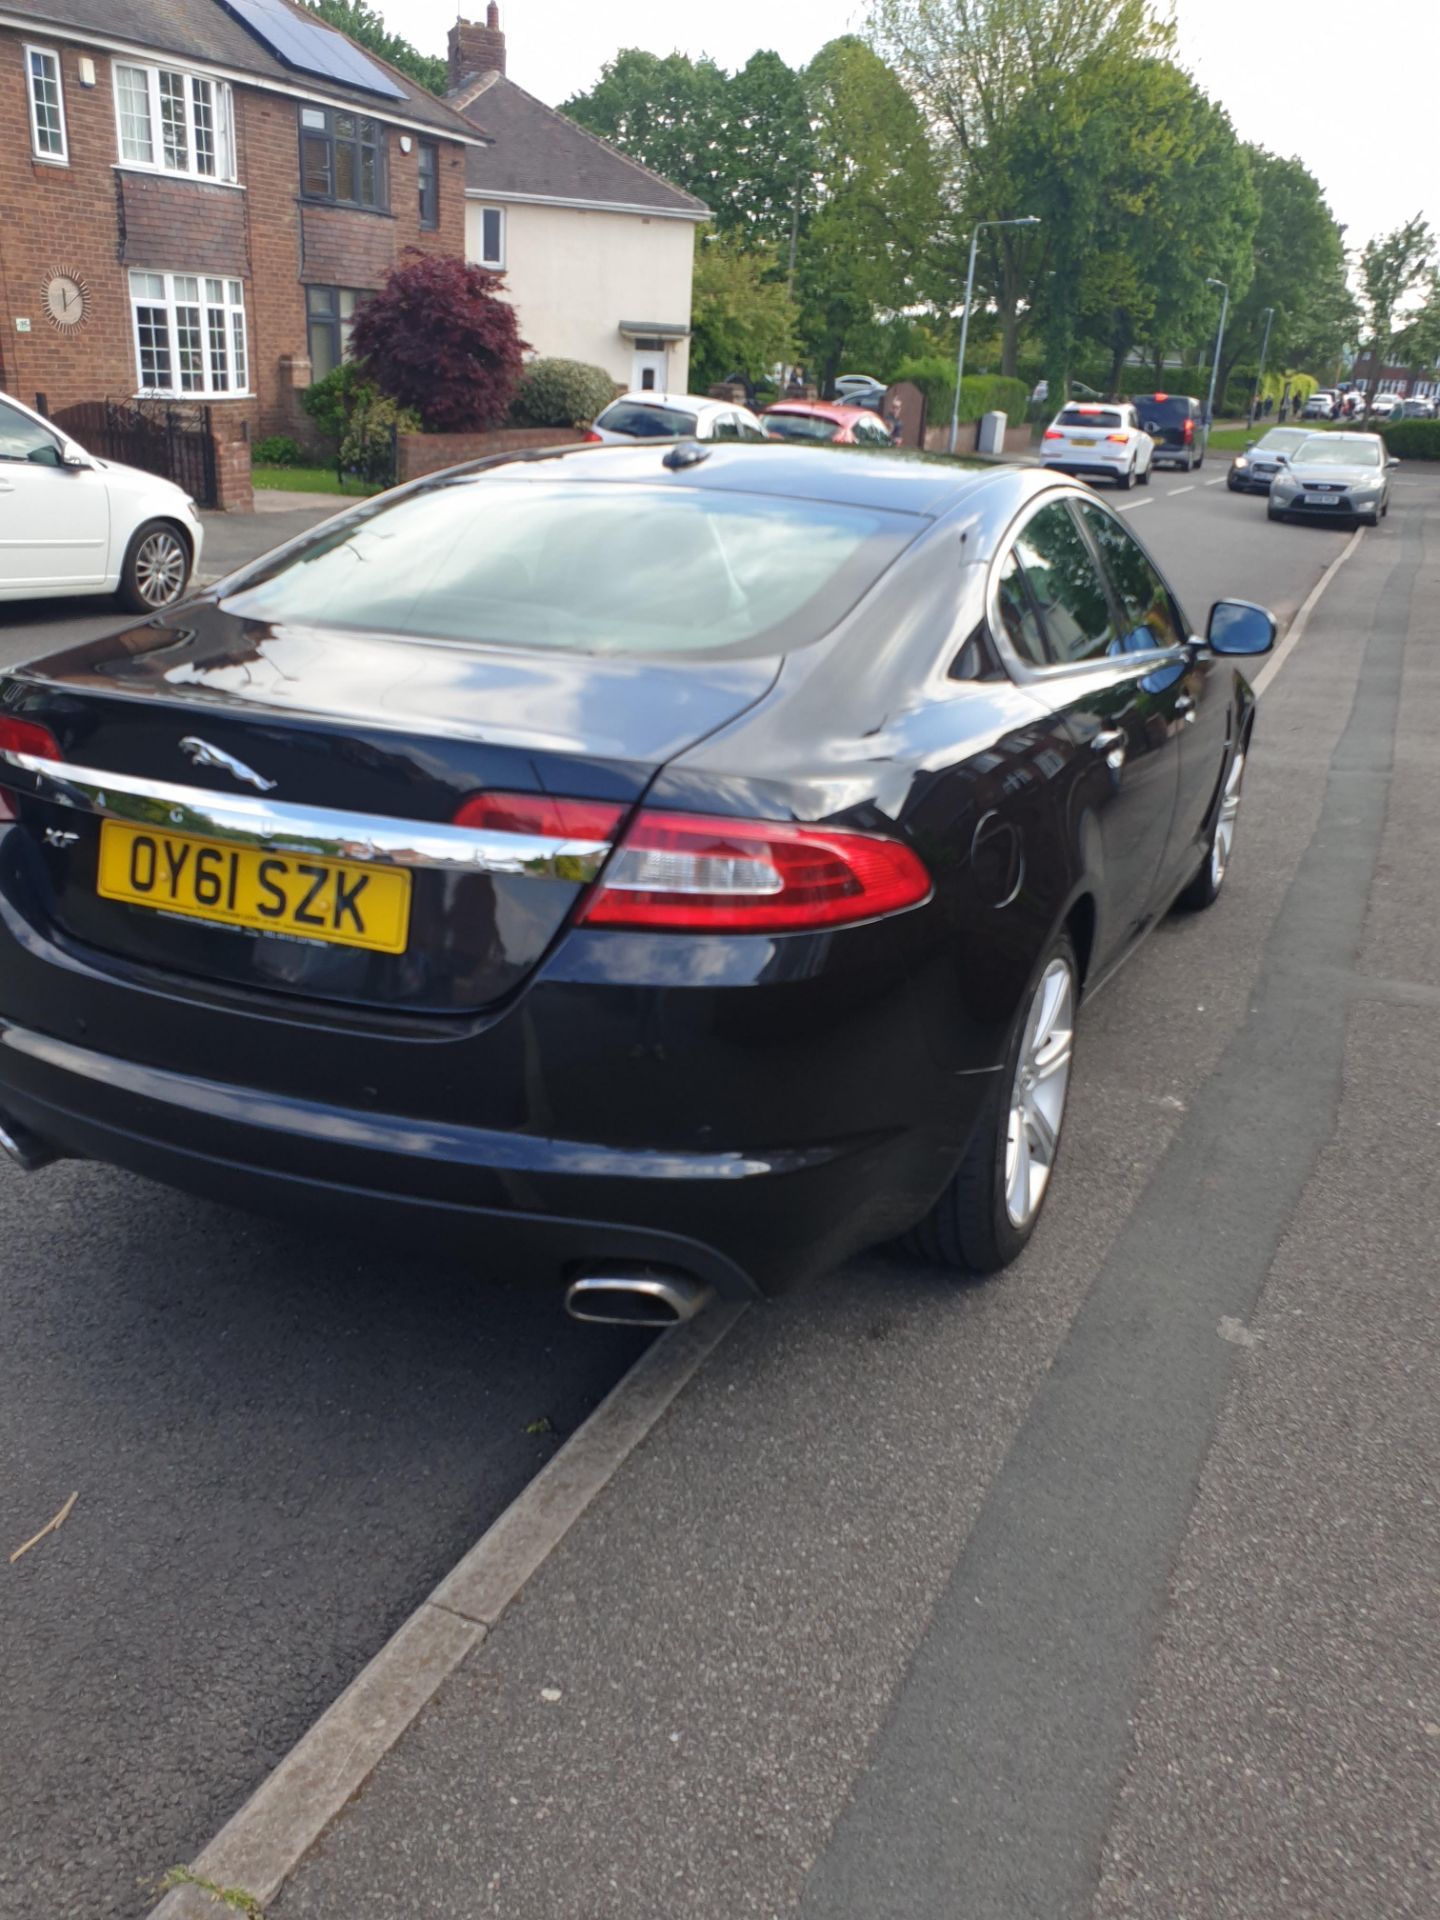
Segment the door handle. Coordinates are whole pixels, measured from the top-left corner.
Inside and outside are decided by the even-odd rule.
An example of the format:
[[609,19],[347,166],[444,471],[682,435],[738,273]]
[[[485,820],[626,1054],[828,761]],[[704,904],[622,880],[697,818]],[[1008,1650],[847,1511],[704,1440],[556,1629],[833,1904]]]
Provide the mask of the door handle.
[[1107,766],[1118,774],[1123,767],[1127,749],[1125,733],[1120,729],[1106,729],[1096,733],[1090,740],[1092,750],[1104,756]]
[[1197,709],[1195,699],[1189,695],[1181,694],[1175,702],[1175,712],[1182,717],[1189,724],[1194,724],[1197,718]]

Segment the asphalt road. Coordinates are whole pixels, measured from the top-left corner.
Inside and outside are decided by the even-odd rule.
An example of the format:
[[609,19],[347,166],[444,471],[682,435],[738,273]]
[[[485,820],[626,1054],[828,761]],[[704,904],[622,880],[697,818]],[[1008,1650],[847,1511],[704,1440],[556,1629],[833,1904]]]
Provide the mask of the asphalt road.
[[[32,1179],[0,1171],[0,1460],[0,1544],[8,1553],[79,1492],[66,1526],[19,1561],[0,1584],[0,1915],[6,1920],[131,1920],[167,1865],[191,1857],[620,1372],[634,1344],[571,1327],[516,1276],[505,1281],[293,1234],[98,1168],[64,1165]],[[812,1851],[943,1586],[961,1519],[976,1512],[1023,1410],[1092,1278],[1094,1248],[1107,1246],[1245,1011],[1279,882],[1312,797],[1281,751],[1258,782],[1273,804],[1270,827],[1251,829],[1227,911],[1191,928],[1166,928],[1097,1008],[1051,1228],[1027,1262],[1049,1261],[1046,1283],[979,1292],[958,1305],[941,1340],[925,1324],[952,1290],[880,1258],[755,1319],[707,1394],[732,1389],[771,1411],[741,1436],[700,1396],[721,1477],[753,1446],[752,1471],[788,1475],[793,1552],[768,1531],[739,1545],[683,1459],[672,1483],[650,1449],[658,1503],[649,1531],[673,1527],[674,1598],[698,1579],[747,1592],[710,1670],[723,1695],[709,1733],[715,1778],[785,1781],[732,1885],[713,1848],[730,1839],[724,1806],[695,1804],[685,1847],[673,1831],[626,1873],[683,1875],[694,1914],[760,1914]],[[1262,500],[1228,496],[1211,471],[1164,478],[1120,505],[1170,573],[1195,624],[1219,594],[1263,600],[1288,616],[1345,542],[1338,532],[1268,527]],[[553,1910],[589,1920],[627,1907],[577,1890],[612,1872],[605,1847],[630,1830],[618,1810],[582,1823],[588,1849],[514,1853],[514,1814],[497,1801],[492,1836],[519,1888],[570,1886]],[[578,1689],[613,1656],[604,1635],[628,1609],[626,1555],[610,1556],[564,1658]],[[516,1767],[515,1807],[583,1786],[601,1757],[542,1739]],[[58,606],[25,619],[0,613],[0,661],[101,630],[110,616]],[[508,1632],[514,1671],[486,1670],[484,1717],[556,1658],[539,1617]],[[853,1546],[824,1571],[832,1603],[817,1610],[805,1558],[817,1513]],[[653,1700],[686,1656],[672,1621],[665,1644],[620,1664]],[[780,1697],[829,1756],[787,1761],[764,1714]],[[869,1573],[877,1553],[908,1574],[878,1641]],[[870,1624],[847,1688],[834,1625],[853,1604]],[[296,1891],[296,1914],[371,1911],[360,1886],[339,1898]],[[624,1773],[611,1752],[588,1783],[601,1810]],[[885,1474],[910,1449],[920,1469],[889,1489],[893,1510],[877,1515]],[[454,1912],[442,1888],[374,1913]],[[481,1806],[498,1787],[457,1766],[457,1790]],[[1180,1449],[1161,1504],[1174,1514],[1190,1456]],[[770,1635],[757,1669],[747,1616]],[[815,1455],[808,1467],[794,1453],[796,1418]],[[836,1714],[815,1725],[815,1688]],[[1329,708],[1303,725],[1342,726]]]

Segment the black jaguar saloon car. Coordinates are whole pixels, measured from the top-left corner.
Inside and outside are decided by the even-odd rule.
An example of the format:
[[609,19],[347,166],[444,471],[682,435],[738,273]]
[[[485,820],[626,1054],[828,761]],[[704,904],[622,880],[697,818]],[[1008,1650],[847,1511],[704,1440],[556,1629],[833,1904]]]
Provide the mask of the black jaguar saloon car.
[[1162,575],[1119,517],[1080,485],[1047,473],[788,447],[578,448],[457,468],[359,507],[147,623],[0,676],[0,1136],[18,1163],[86,1156],[237,1203],[518,1257],[560,1286],[582,1319],[684,1319],[708,1295],[760,1292],[905,1233],[928,1258],[984,1274],[1014,1258],[1036,1225],[1060,1142],[1077,1008],[1173,903],[1208,906],[1226,878],[1256,706],[1236,659],[1271,647],[1275,624],[1261,608],[1221,600],[1195,638]]

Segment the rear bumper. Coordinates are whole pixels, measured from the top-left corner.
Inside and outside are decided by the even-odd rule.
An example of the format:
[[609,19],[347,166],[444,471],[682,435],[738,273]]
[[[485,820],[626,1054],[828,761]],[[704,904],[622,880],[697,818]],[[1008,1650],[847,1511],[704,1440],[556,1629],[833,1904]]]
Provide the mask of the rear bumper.
[[1041,464],[1047,470],[1061,473],[1071,477],[1117,480],[1129,469],[1129,457],[1117,458],[1112,461],[1099,460],[1083,461],[1050,458],[1042,455]]

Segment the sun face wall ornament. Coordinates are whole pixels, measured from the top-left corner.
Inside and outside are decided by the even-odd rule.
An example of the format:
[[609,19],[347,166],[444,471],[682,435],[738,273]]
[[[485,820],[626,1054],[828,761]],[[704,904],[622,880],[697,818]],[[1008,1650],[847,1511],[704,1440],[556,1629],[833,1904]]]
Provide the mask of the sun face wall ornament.
[[58,332],[69,333],[80,327],[88,317],[90,304],[90,289],[84,277],[71,269],[55,268],[46,276],[42,291],[44,311],[52,327]]

